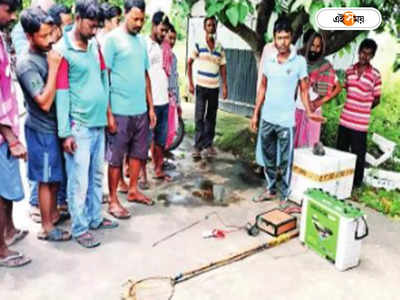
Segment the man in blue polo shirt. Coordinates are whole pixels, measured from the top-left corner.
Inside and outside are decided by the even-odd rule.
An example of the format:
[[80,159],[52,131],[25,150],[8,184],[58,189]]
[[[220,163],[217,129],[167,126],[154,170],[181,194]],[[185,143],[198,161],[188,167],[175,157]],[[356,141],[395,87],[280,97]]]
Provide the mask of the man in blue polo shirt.
[[295,51],[291,50],[290,46],[292,39],[292,31],[290,21],[285,18],[279,18],[274,25],[274,42],[278,53],[268,57],[261,68],[263,68],[263,74],[257,96],[257,101],[253,116],[251,120],[251,128],[256,132],[259,122],[259,115],[261,110],[260,134],[265,175],[267,183],[267,187],[265,191],[257,197],[256,201],[261,201],[267,199],[272,199],[276,196],[277,172],[277,167],[280,168],[282,176],[282,185],[281,192],[282,200],[281,204],[284,205],[290,193],[290,185],[294,150],[295,110],[296,106],[295,101],[295,93],[298,82],[300,81],[301,96],[308,118],[319,122],[324,121],[322,117],[315,114],[310,110],[308,92],[306,79],[307,75],[307,64],[304,57],[298,56]]

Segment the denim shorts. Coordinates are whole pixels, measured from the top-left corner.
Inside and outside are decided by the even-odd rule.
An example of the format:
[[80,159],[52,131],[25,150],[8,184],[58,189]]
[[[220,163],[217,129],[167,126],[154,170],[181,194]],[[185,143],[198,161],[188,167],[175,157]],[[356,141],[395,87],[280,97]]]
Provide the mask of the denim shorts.
[[43,133],[25,126],[25,135],[27,144],[28,158],[28,178],[33,181],[44,183],[49,183],[62,182],[65,176],[64,169],[64,161],[62,156],[61,143],[56,133]]
[[0,168],[1,172],[0,187],[0,197],[6,200],[13,201],[21,201],[24,197],[24,192],[20,174],[20,169],[19,160],[11,155],[7,143],[3,142],[0,146]]

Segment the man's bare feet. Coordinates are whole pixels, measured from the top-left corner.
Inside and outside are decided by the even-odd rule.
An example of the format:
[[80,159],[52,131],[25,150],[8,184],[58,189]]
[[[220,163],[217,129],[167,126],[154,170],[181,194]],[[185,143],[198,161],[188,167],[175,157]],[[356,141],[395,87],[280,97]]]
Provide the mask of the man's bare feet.
[[122,179],[121,179],[118,186],[118,191],[121,193],[127,193],[129,189],[129,187],[127,183]]
[[142,190],[148,190],[150,189],[150,185],[148,181],[142,180],[141,179],[138,183],[139,188]]
[[155,171],[155,177],[154,175],[153,179],[164,181],[167,182],[171,182],[172,180],[171,176],[168,175],[161,170],[157,171]]
[[11,228],[4,233],[4,237],[6,241],[9,240],[11,240],[18,232],[18,230],[14,227]]
[[127,219],[131,217],[131,215],[129,211],[121,205],[118,199],[119,198],[114,199],[113,200],[111,196],[109,199],[109,204],[108,213],[112,215],[114,217],[118,219]]
[[10,238],[10,236],[5,238],[5,240],[7,247],[9,247],[15,244],[23,239],[27,236],[29,232],[28,230],[16,229],[15,233]]
[[154,205],[154,201],[153,201],[148,197],[144,195],[138,191],[129,191],[127,198],[127,201],[132,202],[134,202],[150,206]]

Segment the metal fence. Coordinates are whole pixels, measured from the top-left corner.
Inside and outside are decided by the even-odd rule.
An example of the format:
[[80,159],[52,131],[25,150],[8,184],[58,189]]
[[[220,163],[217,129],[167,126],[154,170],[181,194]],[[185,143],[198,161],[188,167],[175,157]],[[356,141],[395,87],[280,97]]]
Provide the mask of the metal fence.
[[248,50],[230,49],[225,49],[227,60],[227,74],[228,92],[229,96],[227,101],[220,101],[220,106],[222,110],[246,116],[250,116],[252,115],[256,97],[257,71],[257,67],[255,58],[253,52]]

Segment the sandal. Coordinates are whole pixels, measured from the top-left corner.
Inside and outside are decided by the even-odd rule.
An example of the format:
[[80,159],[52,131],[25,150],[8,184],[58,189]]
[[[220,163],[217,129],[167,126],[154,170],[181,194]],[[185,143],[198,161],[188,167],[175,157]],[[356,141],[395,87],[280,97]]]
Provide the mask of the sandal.
[[207,157],[213,157],[217,156],[217,152],[214,147],[209,147],[205,149],[205,153]]
[[201,159],[201,152],[199,151],[194,151],[192,154],[192,158],[195,159]]
[[154,206],[155,204],[155,202],[149,198],[146,197],[142,198],[136,198],[130,197],[128,194],[127,201],[129,202],[133,202],[149,206]]
[[90,228],[93,230],[109,229],[113,229],[119,226],[120,225],[116,222],[106,218],[103,218],[103,220],[100,224],[100,225],[95,228]]
[[283,211],[288,214],[301,214],[302,210],[302,208],[296,205],[292,205],[294,206],[290,206],[284,209]]
[[17,254],[11,255],[2,259],[0,259],[0,267],[13,268],[21,267],[31,262],[31,259],[19,253]]
[[31,206],[29,213],[30,218],[31,218],[34,223],[41,223],[41,216],[39,208],[35,206]]
[[61,213],[69,213],[68,209],[68,205],[66,204],[59,204],[57,208],[60,212]]
[[132,216],[131,215],[128,211],[124,212],[114,210],[110,210],[107,212],[115,218],[118,219],[123,219],[121,220],[128,219]]
[[47,233],[43,232],[39,233],[37,237],[40,240],[55,242],[62,242],[71,240],[71,234],[67,231],[65,231],[59,228],[54,228],[54,229]]
[[66,212],[60,212],[58,220],[53,223],[54,226],[56,226],[60,225],[71,218],[70,214]]
[[106,204],[110,202],[109,201],[108,196],[109,198],[108,194],[103,194],[102,199],[102,204]]
[[7,241],[6,242],[7,247],[9,247],[15,244],[23,239],[28,235],[29,231],[27,230],[23,230],[17,229],[17,231],[11,239]]
[[142,190],[149,190],[150,188],[150,186],[147,182],[141,181],[138,183],[139,188]]
[[166,174],[163,175],[155,176],[152,178],[158,181],[164,181],[168,183],[168,182],[172,182],[173,181],[172,177]]
[[102,243],[96,239],[93,235],[93,234],[87,232],[83,234],[75,238],[75,239],[77,242],[77,243],[86,248],[93,248],[98,246]]
[[165,171],[171,171],[176,169],[176,166],[174,164],[167,161],[165,161],[162,166],[162,169]]
[[266,190],[264,190],[264,191],[257,195],[253,197],[252,201],[256,203],[262,202],[265,201],[270,201],[275,199],[276,197],[276,193],[271,193],[270,191]]
[[288,206],[292,205],[288,202],[290,201],[286,199],[282,200],[281,200],[279,204],[279,208],[284,210],[288,208],[290,207]]
[[120,183],[119,182],[118,187],[117,189],[119,193],[127,194],[129,190],[129,186],[125,185],[127,186],[125,186]]

